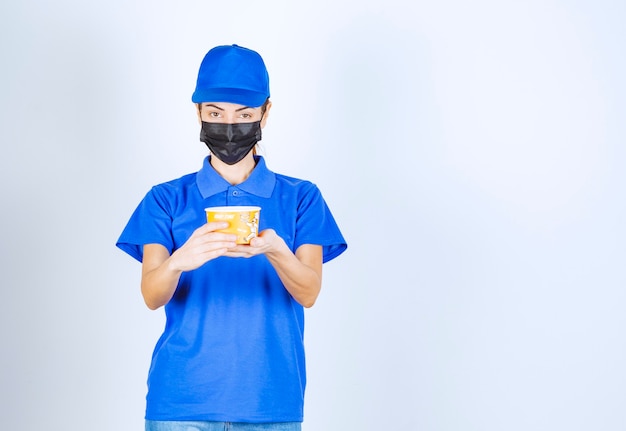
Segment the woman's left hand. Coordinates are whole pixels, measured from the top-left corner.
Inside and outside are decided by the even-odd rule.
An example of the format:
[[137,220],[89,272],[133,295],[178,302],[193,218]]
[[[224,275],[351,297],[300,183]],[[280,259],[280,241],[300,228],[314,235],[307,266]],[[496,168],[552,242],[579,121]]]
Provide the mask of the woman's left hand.
[[238,244],[236,247],[228,249],[224,256],[233,257],[242,257],[247,258],[262,254],[269,252],[276,251],[283,247],[287,247],[284,241],[280,236],[279,237],[273,229],[267,229],[259,233],[258,237],[252,238],[249,245],[243,244]]
[[237,245],[227,250],[223,256],[249,258],[263,253],[276,271],[286,289],[296,301],[305,307],[311,307],[315,302],[321,287],[322,266],[323,258],[323,249],[321,245],[307,244],[300,245],[294,254],[284,240],[272,229],[267,229],[259,233],[258,237],[252,239],[249,245]]

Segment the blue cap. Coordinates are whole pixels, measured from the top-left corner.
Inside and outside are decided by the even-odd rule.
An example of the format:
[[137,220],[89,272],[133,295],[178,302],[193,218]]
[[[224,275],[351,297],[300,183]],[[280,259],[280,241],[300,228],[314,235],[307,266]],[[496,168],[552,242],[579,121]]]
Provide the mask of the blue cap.
[[226,102],[239,104],[251,107],[258,107],[264,104],[266,100],[270,95],[269,88],[269,77],[263,60],[257,52],[237,45],[229,45],[227,46],[218,46],[210,50],[205,56],[200,66],[196,87],[192,97],[193,103],[212,102]]

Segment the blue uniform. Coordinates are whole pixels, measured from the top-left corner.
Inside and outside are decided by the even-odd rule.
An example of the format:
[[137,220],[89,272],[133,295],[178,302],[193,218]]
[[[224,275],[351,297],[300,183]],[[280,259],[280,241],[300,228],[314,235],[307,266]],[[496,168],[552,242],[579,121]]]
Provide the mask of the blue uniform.
[[[285,289],[276,272],[264,255],[248,258],[218,257],[195,270],[183,273],[173,297],[165,307],[167,325],[154,350],[148,380],[146,420],[192,420],[246,422],[302,422],[304,392],[306,381],[303,341],[304,310]],[[134,212],[116,245],[141,262],[144,244],[157,243],[166,247],[171,253],[184,244],[194,231],[206,222],[205,208],[210,206],[251,205],[261,206],[259,231],[272,227],[293,251],[303,244],[322,245],[324,263],[341,254],[347,245],[318,188],[310,182],[277,174],[268,169],[263,158],[255,155],[257,165],[245,182],[233,187],[213,169],[208,158],[199,172],[153,187]]]

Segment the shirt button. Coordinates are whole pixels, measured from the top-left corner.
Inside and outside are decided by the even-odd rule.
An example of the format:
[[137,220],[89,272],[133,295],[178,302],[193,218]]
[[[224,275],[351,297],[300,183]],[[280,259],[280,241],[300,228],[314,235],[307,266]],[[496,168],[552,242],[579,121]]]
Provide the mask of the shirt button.
[[239,194],[240,193],[236,190],[232,192],[233,196],[238,196]]

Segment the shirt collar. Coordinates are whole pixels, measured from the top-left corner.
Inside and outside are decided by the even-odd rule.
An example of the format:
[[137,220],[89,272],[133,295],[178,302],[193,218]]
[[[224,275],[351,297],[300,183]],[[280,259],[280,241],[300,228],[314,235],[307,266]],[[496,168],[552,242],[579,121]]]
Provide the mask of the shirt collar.
[[[242,183],[235,186],[243,191],[260,197],[269,198],[273,191],[276,180],[275,174],[267,168],[263,156],[255,156],[256,165],[248,178]],[[196,182],[201,194],[205,199],[213,195],[226,191],[232,186],[214,169],[210,163],[210,156],[204,159],[203,166],[196,176]]]

